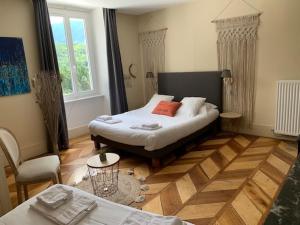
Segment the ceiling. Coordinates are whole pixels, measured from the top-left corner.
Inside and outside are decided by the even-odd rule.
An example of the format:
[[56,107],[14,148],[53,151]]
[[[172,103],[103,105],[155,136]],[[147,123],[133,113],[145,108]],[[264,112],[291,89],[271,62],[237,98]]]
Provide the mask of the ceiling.
[[75,7],[93,8],[98,7],[115,8],[120,10],[118,11],[129,14],[138,15],[157,10],[165,8],[170,6],[187,2],[191,1],[193,0],[48,0],[46,1],[50,4],[61,5],[65,5]]

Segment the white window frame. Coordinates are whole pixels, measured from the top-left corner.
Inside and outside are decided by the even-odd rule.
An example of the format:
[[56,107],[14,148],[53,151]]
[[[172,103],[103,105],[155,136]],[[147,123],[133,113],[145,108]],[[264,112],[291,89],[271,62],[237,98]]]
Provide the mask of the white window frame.
[[[58,16],[64,18],[64,24],[66,40],[69,53],[69,57],[71,73],[73,93],[69,95],[64,95],[64,102],[68,102],[76,100],[85,99],[92,97],[99,96],[99,89],[98,80],[96,75],[95,64],[95,60],[93,50],[93,45],[91,23],[91,19],[88,11],[82,10],[82,11],[52,8],[50,6],[49,11],[50,16]],[[70,18],[79,19],[83,19],[85,27],[85,33],[87,49],[86,48],[91,77],[90,78],[91,90],[82,92],[78,92],[77,81],[77,75],[75,59],[74,53],[73,42],[71,33]]]

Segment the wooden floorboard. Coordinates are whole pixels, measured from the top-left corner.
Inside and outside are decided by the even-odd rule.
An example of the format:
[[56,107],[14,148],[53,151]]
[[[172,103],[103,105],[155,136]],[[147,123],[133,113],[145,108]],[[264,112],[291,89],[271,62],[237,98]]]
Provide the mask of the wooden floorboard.
[[[297,156],[297,151],[294,146],[282,141],[269,138],[258,137],[240,134],[230,134],[219,134],[203,143],[197,142],[189,147],[184,154],[159,170],[153,170],[150,166],[150,162],[146,159],[121,152],[120,171],[125,174],[129,169],[133,169],[136,177],[142,176],[146,178],[144,183],[149,185],[149,190],[141,193],[147,197],[143,203],[134,203],[130,206],[162,215],[176,215],[186,220],[198,225],[208,224],[213,225],[258,225],[262,224],[283,183]],[[70,149],[62,152],[62,175],[64,183],[70,185],[80,181],[87,171],[86,162],[89,157],[97,153],[94,149],[94,145],[88,136],[72,139]],[[16,190],[13,176],[11,170],[7,168],[7,177],[12,203],[16,207]],[[46,182],[41,184],[29,185],[30,197],[47,188],[52,182]]]

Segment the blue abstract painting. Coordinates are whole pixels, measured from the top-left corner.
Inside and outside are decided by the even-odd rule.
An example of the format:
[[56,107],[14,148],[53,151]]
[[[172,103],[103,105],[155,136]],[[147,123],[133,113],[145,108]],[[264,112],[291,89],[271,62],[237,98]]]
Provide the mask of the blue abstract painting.
[[26,62],[23,44],[23,42],[21,38],[0,37],[0,96],[6,96],[22,94],[30,92],[30,87]]

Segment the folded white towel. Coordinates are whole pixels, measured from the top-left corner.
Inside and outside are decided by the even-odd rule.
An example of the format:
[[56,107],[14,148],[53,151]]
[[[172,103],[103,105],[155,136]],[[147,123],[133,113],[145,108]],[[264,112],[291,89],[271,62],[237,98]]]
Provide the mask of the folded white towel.
[[68,189],[61,186],[57,186],[57,187],[52,188],[47,191],[41,195],[37,197],[37,201],[42,204],[46,206],[54,209],[57,208],[69,200],[73,197],[73,191]]
[[159,127],[159,123],[146,123],[141,125],[143,126],[141,127],[151,128],[155,128]]
[[50,220],[59,225],[75,225],[81,220],[91,211],[95,208],[97,207],[97,205],[96,201],[87,197],[78,194],[74,194],[73,199],[69,201],[65,204],[56,209],[50,209],[42,204],[41,205],[38,201],[30,205],[30,208],[34,210],[46,218],[50,219]]
[[108,124],[112,124],[121,123],[122,121],[118,119],[104,120],[103,120],[96,118],[96,121],[102,122]]
[[112,116],[106,115],[100,115],[102,116],[98,116],[97,119],[105,121],[110,120],[114,119],[113,118]]
[[162,128],[162,126],[152,127],[146,127],[142,125],[134,125],[129,127],[132,129],[136,129],[145,130],[156,130]]
[[161,224],[166,225],[182,225],[185,223],[178,218],[173,216],[164,216],[166,217],[161,216],[157,216],[153,218],[149,225],[163,225]]
[[154,216],[146,214],[142,212],[138,212],[138,211],[130,214],[121,225],[184,225],[185,223],[178,218],[173,216]]

